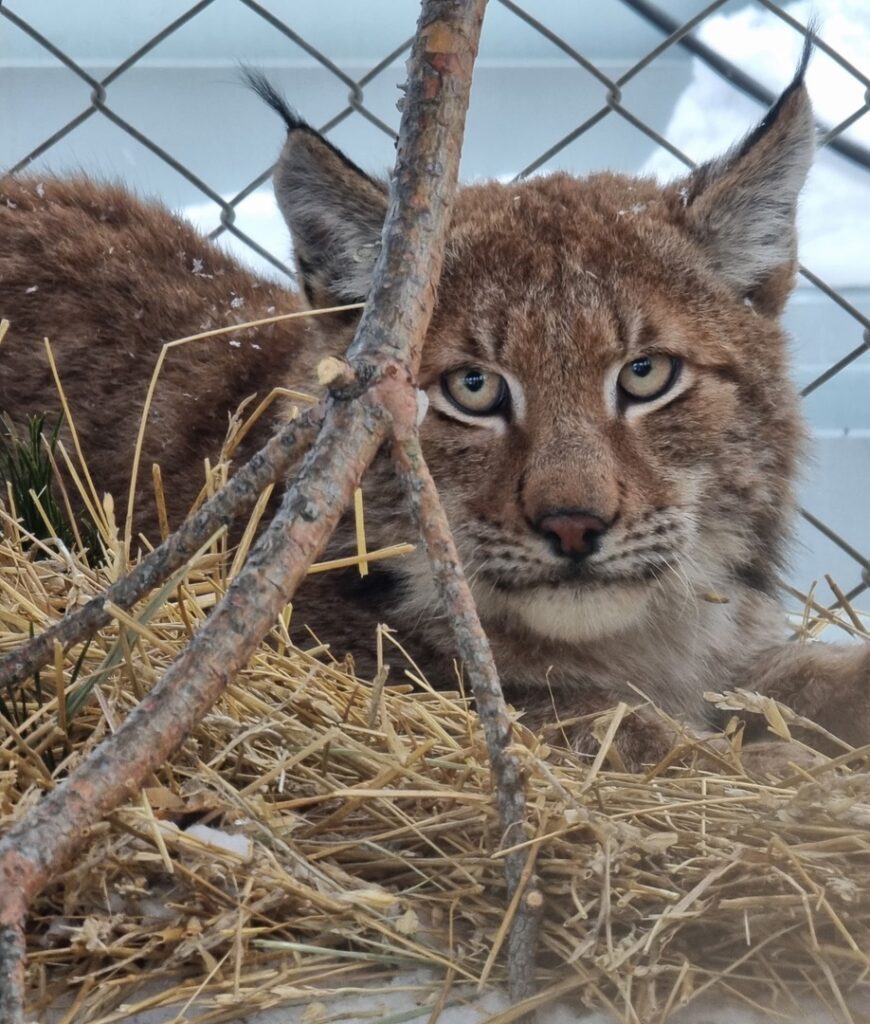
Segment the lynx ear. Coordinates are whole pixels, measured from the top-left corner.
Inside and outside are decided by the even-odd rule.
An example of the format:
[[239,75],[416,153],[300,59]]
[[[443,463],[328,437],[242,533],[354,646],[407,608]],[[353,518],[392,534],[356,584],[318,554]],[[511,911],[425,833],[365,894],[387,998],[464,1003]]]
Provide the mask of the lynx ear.
[[687,226],[706,251],[716,272],[741,295],[773,312],[778,312],[792,286],[796,262],[796,209],[798,196],[811,165],[815,146],[815,130],[810,101],[803,79],[811,48],[806,46],[797,75],[759,125],[744,140],[723,157],[698,167],[678,189]]
[[274,184],[277,201],[291,232],[301,283],[309,302],[314,306],[360,302],[366,297],[379,247],[387,206],[387,185],[368,176],[315,130],[299,118],[265,78],[251,71],[244,71],[248,82],[263,100],[279,113],[287,126],[287,139],[274,171]]

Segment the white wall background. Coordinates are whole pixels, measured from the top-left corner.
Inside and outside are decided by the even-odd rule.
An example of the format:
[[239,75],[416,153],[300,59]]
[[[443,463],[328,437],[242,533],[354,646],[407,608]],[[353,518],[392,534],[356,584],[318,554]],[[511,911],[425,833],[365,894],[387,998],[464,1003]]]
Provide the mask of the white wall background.
[[[240,0],[216,0],[108,87],[107,106],[171,153],[224,198],[232,197],[272,163],[283,135],[275,116],[238,83],[239,61],[265,70],[306,118],[319,127],[347,106],[347,85]],[[510,10],[491,0],[477,69],[462,166],[462,177],[514,176],[605,103],[606,87]],[[867,556],[870,549],[870,355],[865,355],[805,402],[816,445],[801,494],[805,505]],[[759,119],[764,109],[735,91],[678,47],[669,49],[623,89],[623,104],[696,160],[722,150]],[[870,173],[826,152],[813,175],[802,209],[802,257],[806,265],[867,314],[870,299]],[[11,23],[0,18],[0,168],[11,167],[90,104],[90,87]],[[95,0],[7,0],[6,8],[28,21],[98,79],[192,5],[181,0],[116,5]],[[267,8],[355,80],[414,33],[417,0],[267,0]],[[219,211],[195,186],[98,112],[35,161],[30,170],[60,173],[77,170],[118,179],[183,211],[209,230],[219,224]],[[616,0],[525,0],[524,8],[611,77],[617,77],[663,38]],[[700,26],[699,36],[775,90],[783,88],[793,71],[802,40],[759,3],[731,0]],[[785,320],[794,340],[795,377],[802,386],[862,341],[861,325],[817,290],[804,284],[790,303]],[[549,160],[543,169],[647,171],[668,176],[680,167],[649,138],[613,112]],[[870,59],[870,7],[865,0],[815,0],[823,37],[866,73]],[[846,591],[860,581],[860,566],[804,523],[791,577],[801,588],[830,571]],[[829,124],[842,120],[866,102],[862,87],[823,53],[816,53],[808,80],[819,113]],[[355,112],[329,133],[362,166],[380,171],[392,164],[393,142],[364,117]],[[240,204],[237,225],[282,259],[288,255],[286,236],[267,187]],[[402,56],[364,87],[365,108],[396,129],[398,86],[405,76]],[[703,8],[702,0],[672,0],[662,6],[677,20],[693,16]],[[846,135],[870,148],[870,115],[864,114]],[[788,9],[805,21],[809,4],[796,3]]]

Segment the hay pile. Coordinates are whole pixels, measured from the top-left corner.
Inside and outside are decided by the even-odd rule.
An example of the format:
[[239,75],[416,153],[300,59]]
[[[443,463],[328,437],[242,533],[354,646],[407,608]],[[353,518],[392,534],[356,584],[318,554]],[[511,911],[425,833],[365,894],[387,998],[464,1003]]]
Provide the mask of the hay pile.
[[[44,893],[30,919],[32,1016],[42,1021],[50,1005],[71,1000],[65,1021],[105,1023],[127,1019],[136,1009],[196,1000],[185,1021],[216,1022],[295,999],[310,1003],[366,985],[387,985],[397,970],[429,966],[438,983],[421,987],[419,1020],[435,1023],[440,1007],[461,1002],[478,984],[502,982],[506,916],[498,826],[481,730],[466,698],[434,690],[416,675],[387,630],[378,639],[391,671],[373,684],[332,660],[325,645],[302,653],[290,646],[285,622],[279,622],[250,665],[141,797],[94,830],[78,863]],[[528,773],[532,857],[545,894],[540,1006],[560,999],[607,1008],[625,1021],[654,1021],[703,993],[795,1015],[805,993],[823,1001],[837,1019],[850,1020],[849,1004],[867,988],[870,942],[870,780],[846,766],[830,764],[776,784],[754,780],[723,760],[698,758],[692,767],[662,767],[645,778],[607,770],[605,757],[591,765],[517,725],[517,741]],[[24,813],[114,727],[166,668],[227,586],[229,564],[216,547],[191,566],[180,586],[142,605],[27,683],[22,693],[0,693],[0,828]],[[110,570],[92,568],[66,549],[31,543],[0,511],[0,650],[7,650],[107,585]]]

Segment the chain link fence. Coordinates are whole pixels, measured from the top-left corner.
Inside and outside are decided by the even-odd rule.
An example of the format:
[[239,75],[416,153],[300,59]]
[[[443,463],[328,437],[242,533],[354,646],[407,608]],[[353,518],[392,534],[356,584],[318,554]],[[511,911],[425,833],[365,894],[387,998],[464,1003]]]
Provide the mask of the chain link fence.
[[[553,5],[541,1],[490,0],[489,20],[497,7],[502,16],[517,19],[564,64],[583,71],[590,79],[593,109],[551,142],[514,176],[517,180],[548,166],[564,151],[605,121],[619,119],[630,132],[638,133],[687,168],[694,162],[671,137],[639,112],[636,89],[663,58],[686,52],[735,91],[765,105],[776,95],[747,70],[699,37],[699,30],[721,11],[736,9],[733,0],[717,0],[680,21],[671,12],[686,6],[669,4],[667,11],[646,0],[609,0],[611,7],[630,11],[661,38],[617,75],[610,61],[595,61],[583,53],[583,39],[568,38],[553,25]],[[97,77],[82,59],[74,59],[52,32],[38,25],[31,8],[24,2],[0,7],[7,31],[13,27],[30,41],[47,61],[62,66],[89,90],[89,101],[48,135],[1,169],[13,172],[26,171],[93,119],[106,119],[182,178],[219,211],[219,223],[210,233],[213,238],[230,235],[279,273],[294,277],[284,258],[238,225],[238,208],[267,182],[272,168],[264,166],[229,199],[183,158],[121,113],[113,99],[127,76],[220,0],[200,0],[169,20],[128,56]],[[372,87],[409,54],[416,15],[416,3],[398,3],[390,13],[396,23],[407,25],[407,35],[361,75],[358,68],[347,70],[294,27],[294,5],[276,0],[268,7],[253,0],[222,0],[224,10],[231,4],[245,8],[279,37],[289,52],[330,75],[343,97],[316,127],[328,135],[350,119],[359,118],[393,141],[399,114],[391,120],[369,99]],[[800,267],[805,285],[842,312],[837,321],[841,354],[801,387],[805,398],[828,387],[859,360],[870,364],[870,321],[845,290],[832,286],[809,266]],[[814,36],[817,54],[830,60],[861,89],[864,98],[837,122],[824,127],[819,144],[848,163],[866,189],[870,184],[870,151],[846,134],[870,111],[870,78],[827,41],[823,25]],[[847,539],[809,508],[802,510],[803,519],[848,557],[854,573],[844,597],[849,603],[870,588],[870,549],[867,534]],[[794,37],[794,44],[811,31],[786,8],[768,0],[754,0],[748,5],[765,11]],[[832,613],[843,609],[842,597],[827,607]],[[26,112],[27,96],[16,97],[16,104]],[[597,5],[594,17],[598,18],[607,5]]]

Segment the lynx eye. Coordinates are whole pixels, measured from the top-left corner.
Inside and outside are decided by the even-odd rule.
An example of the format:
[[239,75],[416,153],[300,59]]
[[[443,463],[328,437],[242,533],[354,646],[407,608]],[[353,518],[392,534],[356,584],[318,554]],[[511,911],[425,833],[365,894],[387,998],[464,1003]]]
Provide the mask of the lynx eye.
[[623,396],[631,402],[649,402],[665,394],[676,381],[681,364],[677,358],[663,354],[652,354],[640,357],[623,366],[617,378],[619,388]]
[[441,381],[444,394],[458,409],[467,414],[479,416],[493,415],[503,407],[508,397],[508,388],[504,377],[491,371],[475,367],[463,367],[444,374]]

